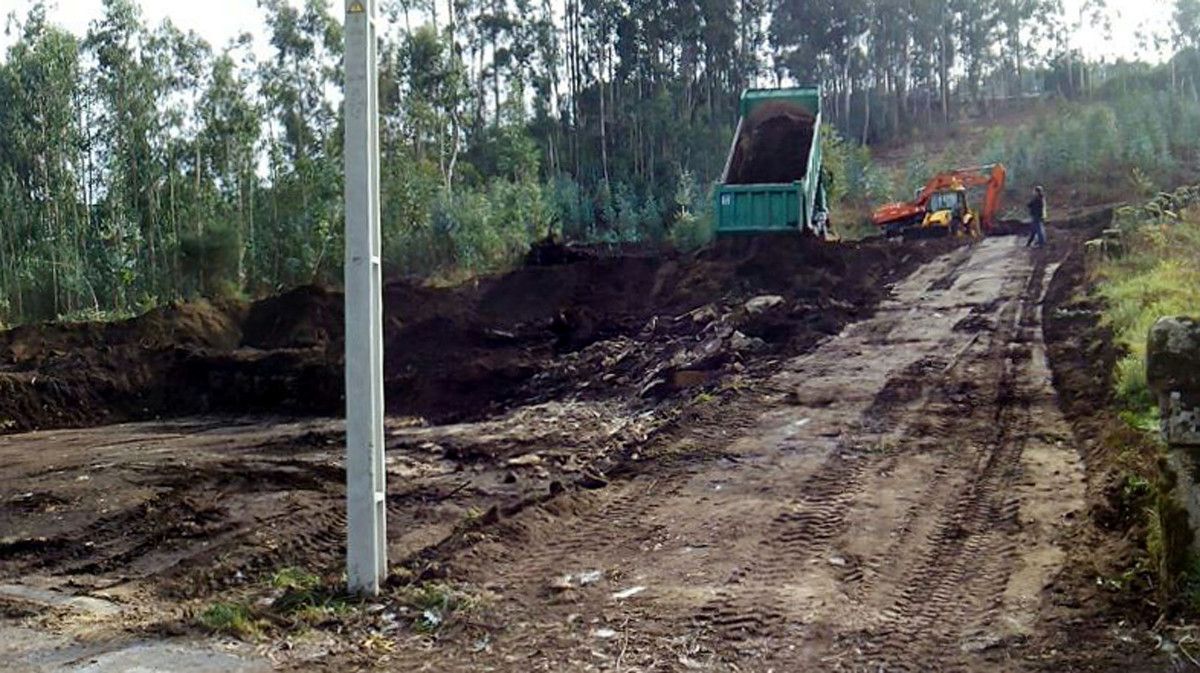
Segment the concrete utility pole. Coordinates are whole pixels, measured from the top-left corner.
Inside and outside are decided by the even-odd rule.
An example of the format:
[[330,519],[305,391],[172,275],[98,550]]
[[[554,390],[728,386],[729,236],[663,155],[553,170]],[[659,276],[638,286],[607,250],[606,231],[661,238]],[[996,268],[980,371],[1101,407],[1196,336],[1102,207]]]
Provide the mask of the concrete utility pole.
[[350,591],[375,596],[387,574],[386,541],[386,495],[383,424],[382,341],[382,290],[380,258],[377,43],[375,26],[376,0],[345,0],[345,214],[345,376],[347,455],[347,572]]

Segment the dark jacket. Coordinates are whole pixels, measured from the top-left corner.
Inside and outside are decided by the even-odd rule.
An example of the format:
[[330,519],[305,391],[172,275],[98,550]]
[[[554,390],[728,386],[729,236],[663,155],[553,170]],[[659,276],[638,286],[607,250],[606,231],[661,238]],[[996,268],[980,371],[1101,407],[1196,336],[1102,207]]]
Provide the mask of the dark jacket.
[[1043,195],[1036,195],[1028,204],[1029,213],[1031,218],[1035,220],[1044,221],[1047,213],[1045,199]]

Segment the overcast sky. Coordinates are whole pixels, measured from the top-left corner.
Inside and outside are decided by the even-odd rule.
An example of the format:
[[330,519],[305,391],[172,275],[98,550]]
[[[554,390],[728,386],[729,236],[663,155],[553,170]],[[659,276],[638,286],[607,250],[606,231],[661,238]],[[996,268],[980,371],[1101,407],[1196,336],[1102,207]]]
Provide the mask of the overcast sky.
[[[194,30],[218,50],[243,31],[255,34],[256,48],[261,57],[270,52],[263,37],[265,29],[256,0],[141,0],[145,17],[154,25],[169,17],[181,29]],[[1112,39],[1106,39],[1100,28],[1090,26],[1086,19],[1084,29],[1073,35],[1072,45],[1083,48],[1089,56],[1113,58],[1120,57],[1132,58],[1137,55],[1137,37],[1140,27],[1164,27],[1170,24],[1174,0],[1108,0],[1108,14],[1113,26]],[[102,0],[52,0],[52,20],[80,35],[85,33],[90,22],[101,15]],[[13,10],[22,16],[31,4],[30,0],[0,0],[0,21]],[[1079,10],[1087,0],[1063,0],[1068,16],[1072,21],[1078,18]],[[7,48],[13,39],[0,34],[0,48]],[[336,11],[341,14],[340,0],[333,0]],[[1154,54],[1139,54],[1146,58],[1153,58]]]

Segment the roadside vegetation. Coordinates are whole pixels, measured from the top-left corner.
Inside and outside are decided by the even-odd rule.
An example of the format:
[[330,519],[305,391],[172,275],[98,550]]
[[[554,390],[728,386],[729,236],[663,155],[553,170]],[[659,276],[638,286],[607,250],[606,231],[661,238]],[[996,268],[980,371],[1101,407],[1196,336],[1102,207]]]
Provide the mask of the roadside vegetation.
[[[580,242],[697,247],[711,235],[712,182],[718,179],[736,120],[740,90],[788,79],[823,83],[836,224],[857,235],[871,205],[910,194],[934,170],[983,159],[1009,162],[1022,194],[1026,183],[1161,186],[1199,138],[1196,0],[1179,0],[1172,24],[1156,27],[1178,51],[1168,64],[1090,63],[1062,42],[1018,39],[1034,30],[1068,33],[1086,19],[1066,16],[1056,2],[866,3],[799,4],[739,3],[685,5],[657,0],[549,3],[506,1],[462,4],[385,2],[381,50],[384,257],[388,273],[456,278],[506,267],[547,234]],[[149,26],[135,0],[106,0],[102,17],[79,36],[55,26],[46,2],[31,0],[26,11],[8,17],[11,46],[0,57],[0,276],[0,323],[126,315],[181,297],[265,295],[298,284],[339,282],[342,244],[340,87],[341,25],[329,0],[261,0],[271,55],[259,60],[249,37],[214,46],[168,22]],[[941,139],[949,140],[900,168],[876,166],[867,149]],[[977,143],[966,135],[1016,114],[1044,120],[1014,134],[1008,124]]]
[[1141,416],[1157,404],[1147,387],[1145,371],[1146,337],[1155,321],[1162,316],[1194,314],[1200,307],[1200,206],[1192,206],[1182,212],[1165,214],[1160,218],[1137,225],[1125,223],[1121,243],[1123,250],[1097,268],[1098,292],[1107,301],[1106,319],[1113,329],[1115,338],[1126,354],[1118,363],[1116,382],[1119,398],[1129,411]]
[[1120,420],[1103,439],[1117,456],[1122,482],[1116,498],[1137,524],[1143,555],[1120,584],[1143,578],[1162,612],[1200,614],[1200,560],[1190,552],[1192,537],[1187,514],[1171,494],[1178,476],[1168,468],[1159,432],[1159,413],[1156,399],[1148,388],[1145,370],[1146,340],[1150,328],[1159,317],[1171,315],[1194,315],[1200,305],[1200,198],[1200,189],[1188,188],[1161,195],[1143,204],[1117,209],[1113,226],[1120,235],[1107,237],[1103,246],[1089,250],[1096,262],[1092,271],[1095,294],[1102,300],[1103,318],[1121,355],[1117,361],[1113,379]]
[[[207,605],[195,616],[195,624],[207,632],[234,637],[251,642],[282,633],[299,633],[315,627],[324,627],[359,618],[361,613],[355,610],[364,600],[346,593],[344,578],[324,578],[301,568],[285,566],[261,581],[229,594],[223,600]],[[470,614],[487,606],[488,595],[447,582],[399,581],[374,601],[394,629],[426,636],[435,636],[444,629],[458,627]]]

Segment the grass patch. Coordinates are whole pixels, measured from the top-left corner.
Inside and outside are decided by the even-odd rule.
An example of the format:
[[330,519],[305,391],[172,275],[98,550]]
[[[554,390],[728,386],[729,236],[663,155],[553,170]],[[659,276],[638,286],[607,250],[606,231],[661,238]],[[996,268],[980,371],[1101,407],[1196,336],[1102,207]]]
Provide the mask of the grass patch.
[[246,640],[257,638],[262,632],[260,621],[254,617],[250,607],[241,603],[230,603],[222,602],[214,604],[201,613],[198,620],[203,627],[213,633],[217,634],[234,636]]
[[414,630],[424,633],[436,633],[463,615],[479,608],[483,602],[482,597],[463,588],[445,582],[430,582],[402,587],[398,593],[398,600],[402,608],[415,615],[413,621]]
[[277,571],[270,580],[273,588],[291,591],[312,591],[321,585],[321,579],[316,575],[300,568],[288,567]]
[[1117,395],[1125,407],[1140,414],[1155,405],[1155,400],[1147,385],[1145,372],[1146,338],[1151,327],[1160,317],[1194,313],[1200,305],[1200,214],[1193,208],[1178,219],[1169,218],[1162,222],[1145,222],[1129,227],[1123,239],[1125,255],[1101,263],[1096,271],[1098,292],[1105,302],[1104,320],[1112,329],[1117,343],[1127,354],[1118,362],[1115,381]]
[[1157,435],[1160,426],[1157,400],[1147,384],[1145,365],[1147,338],[1151,327],[1162,316],[1193,314],[1200,305],[1200,212],[1193,208],[1176,214],[1148,207],[1127,209],[1115,220],[1122,233],[1119,253],[1101,262],[1093,271],[1097,294],[1104,300],[1103,322],[1112,330],[1116,345],[1125,352],[1115,365],[1114,386],[1120,409],[1120,427],[1110,432],[1108,440],[1119,452],[1120,483],[1113,494],[1117,511],[1132,522],[1142,544],[1142,556],[1127,577],[1142,577],[1163,612],[1200,609],[1200,562],[1190,551],[1193,536],[1186,511],[1173,496],[1177,476],[1168,464],[1163,446]]
[[317,575],[300,568],[288,567],[277,571],[272,577],[270,583],[271,587],[282,592],[271,604],[271,612],[278,616],[296,620],[302,623],[312,624],[324,621],[334,616],[346,613],[350,610],[350,597],[342,591],[341,586],[334,587],[327,584]]

